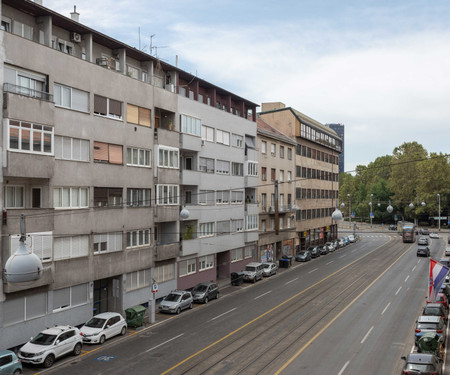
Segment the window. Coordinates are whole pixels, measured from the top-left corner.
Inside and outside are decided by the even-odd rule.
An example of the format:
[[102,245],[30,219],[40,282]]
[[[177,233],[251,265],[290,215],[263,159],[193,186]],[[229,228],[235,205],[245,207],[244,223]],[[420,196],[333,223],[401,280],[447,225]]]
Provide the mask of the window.
[[214,159],[213,159],[201,157],[199,159],[199,171],[209,173],[214,173]]
[[232,144],[234,147],[243,148],[243,136],[235,134],[232,134]]
[[22,186],[11,186],[7,185],[9,186],[5,186],[5,208],[9,209],[16,208],[24,208],[24,187]]
[[150,207],[151,205],[151,189],[135,188],[128,188],[127,191],[127,206],[130,207]]
[[199,257],[199,271],[207,270],[208,269],[212,269],[214,266],[214,255],[209,255],[205,256]]
[[[36,254],[40,258],[42,262],[48,262],[52,260],[53,246],[52,236],[52,232],[34,232],[32,233],[27,233],[27,237],[25,243],[26,247]],[[16,235],[11,235],[10,240],[11,238],[10,244],[11,256],[15,251],[19,246],[20,235],[18,234]]]
[[235,262],[242,260],[243,260],[243,253],[242,248],[238,249],[235,249],[231,250],[231,261],[232,263]]
[[54,260],[68,259],[87,256],[89,255],[89,238],[88,234],[83,236],[72,236],[66,237],[54,238]]
[[94,141],[94,162],[101,162],[113,164],[123,164],[123,151],[121,145],[117,145],[100,142]]
[[140,230],[128,231],[126,234],[126,248],[134,248],[138,247],[149,246],[150,244],[150,240],[151,236],[150,229],[142,229]]
[[262,167],[261,170],[261,177],[262,181],[266,181],[267,179],[267,169],[266,167]]
[[54,188],[53,192],[54,192],[53,196],[54,208],[88,208],[89,202],[89,188],[85,187],[61,187],[57,188]]
[[230,143],[230,134],[231,133],[220,130],[216,130],[216,142],[220,144],[228,145],[229,147]]
[[218,174],[222,174],[229,175],[230,173],[230,162],[221,160],[217,160],[216,163],[216,173]]
[[193,170],[193,158],[190,156],[186,156],[184,160],[185,161],[184,165],[184,169],[187,170]]
[[156,282],[159,283],[165,282],[171,280],[175,279],[175,266],[172,262],[172,264],[167,264],[155,267],[154,266],[154,271],[153,276]]
[[147,167],[151,167],[151,150],[142,149],[138,148],[128,147],[127,150],[127,165],[132,166]]
[[11,19],[2,16],[1,21],[1,30],[8,32],[11,32]]
[[222,221],[218,221],[217,223],[217,227],[216,234],[218,236],[222,235],[226,235],[230,234],[230,220],[226,220]]
[[284,181],[284,170],[280,170],[279,175],[279,181],[282,182]]
[[279,229],[283,229],[283,217],[279,217]]
[[243,191],[232,191],[231,194],[231,203],[234,204],[241,204],[243,203],[244,193]]
[[97,95],[94,95],[94,114],[107,117],[118,119],[122,119],[122,102],[112,99]]
[[80,90],[70,87],[55,83],[54,86],[54,101],[56,106],[58,106],[75,110],[85,112],[89,112],[89,93],[85,91]]
[[42,196],[42,189],[39,187],[32,187],[31,190],[31,207],[34,208],[41,208]]
[[199,231],[198,236],[201,237],[207,237],[214,236],[214,223],[212,222],[208,223],[201,223],[199,227]]
[[33,40],[33,27],[30,26],[18,21],[14,20],[13,23],[13,33],[17,35],[25,38],[31,40]]
[[216,191],[216,204],[229,204],[230,200],[230,193],[228,190],[224,190],[222,191]]
[[284,158],[284,146],[280,146],[279,149],[280,154],[280,158]]
[[54,140],[54,147],[55,159],[59,159],[77,161],[89,161],[89,150],[90,144],[89,140],[86,140],[75,138],[59,136],[55,135]]
[[206,126],[207,125],[202,125],[202,139],[210,142],[214,142],[214,128]]
[[158,161],[158,166],[160,167],[178,169],[179,167],[179,149],[177,148],[173,148],[166,146],[159,146]]
[[292,150],[293,149],[289,148],[287,150],[287,158],[288,160],[292,160]]
[[185,115],[181,115],[181,128],[183,133],[190,134],[198,136],[201,136],[201,121],[200,119]]
[[54,128],[51,126],[41,125],[23,121],[9,120],[9,138],[8,142],[9,146],[9,150],[15,150],[30,153],[46,154],[50,155],[53,154],[53,138]]
[[237,232],[242,232],[244,227],[244,220],[242,219],[232,219],[231,222],[231,231],[232,233]]
[[232,175],[235,176],[243,176],[243,163],[232,162]]
[[127,68],[127,75],[132,78],[134,79],[138,79],[139,77],[139,69],[133,66],[127,64],[126,66]]
[[182,261],[179,262],[179,275],[180,277],[196,273],[196,259],[194,258],[192,259],[190,259]]
[[261,206],[263,211],[267,210],[266,209],[267,201],[267,195],[266,193],[262,193],[261,196]]
[[58,311],[64,309],[86,304],[88,300],[88,284],[86,283],[74,286],[56,290],[53,291],[53,312]]
[[262,141],[261,144],[261,152],[262,154],[266,154],[267,152],[267,143],[266,141]]
[[271,156],[275,156],[276,154],[276,145],[273,143],[271,143]]
[[248,215],[246,218],[246,230],[253,230],[258,229],[258,215]]
[[198,204],[203,205],[214,205],[215,202],[214,197],[214,191],[200,190],[199,194],[198,195]]
[[248,161],[247,164],[247,175],[250,176],[258,176],[258,164],[259,163],[255,162]]
[[131,104],[127,104],[127,122],[148,127],[151,127],[151,110],[146,108],[136,106]]
[[271,230],[275,230],[275,220],[274,218],[270,218],[270,224]]
[[288,183],[290,181],[292,181],[292,171],[288,171],[287,174],[287,179]]
[[246,246],[244,249],[244,256],[245,258],[249,258],[253,257],[254,250],[254,246]]
[[111,232],[107,233],[99,234],[94,235],[93,242],[93,246],[94,254],[109,252],[114,252],[122,250],[122,232]]
[[296,177],[301,177],[301,173],[302,169],[301,166],[296,166]]
[[266,220],[261,220],[261,230],[262,232],[266,232],[267,231]]
[[95,187],[94,188],[94,207],[122,207],[122,188]]
[[179,186],[177,185],[156,185],[157,193],[156,201],[157,205],[178,205],[179,203]]
[[150,269],[143,269],[145,270],[140,270],[129,273],[126,274],[126,290],[127,292],[150,286]]
[[276,177],[276,169],[272,168],[271,169],[271,181],[275,181]]

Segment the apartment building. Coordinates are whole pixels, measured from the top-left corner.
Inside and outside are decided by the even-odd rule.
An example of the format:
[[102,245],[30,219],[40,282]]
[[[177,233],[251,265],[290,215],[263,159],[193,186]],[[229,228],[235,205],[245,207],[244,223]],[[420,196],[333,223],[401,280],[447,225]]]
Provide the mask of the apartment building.
[[338,156],[342,150],[342,142],[340,138],[334,131],[315,120],[290,107],[286,107],[283,103],[275,102],[273,103],[263,103],[260,118],[290,138],[295,139],[296,143],[295,156],[295,194],[294,203],[296,207],[296,228],[299,239],[299,248],[303,249],[315,244],[320,244],[337,237],[337,225],[332,219],[332,214],[338,205],[337,201],[339,188],[338,171]]
[[324,124],[328,127],[334,130],[339,137],[341,138],[342,142],[342,151],[339,155],[339,162],[338,160],[339,166],[339,173],[344,173],[345,171],[345,124],[341,124],[337,123],[339,124]]
[[260,262],[274,262],[284,255],[295,255],[295,246],[299,244],[295,220],[296,208],[294,204],[295,194],[295,181],[294,183],[296,141],[290,138],[258,117],[257,122],[258,130],[259,162],[260,170],[258,191],[259,209],[259,234],[258,245]]
[[[2,168],[0,196],[3,212],[0,260],[1,268],[18,247],[20,214],[25,214],[28,248],[40,257],[44,267],[41,278],[25,283],[8,282],[4,275],[0,287],[0,347],[9,348],[19,345],[44,328],[56,324],[80,325],[96,313],[107,311],[123,312],[129,307],[139,304],[147,305],[152,296],[152,284],[158,283],[158,291],[153,297],[158,299],[177,287],[191,286],[198,280],[212,280],[242,266],[246,259],[256,258],[257,226],[254,222],[257,211],[256,202],[245,201],[244,196],[254,196],[257,179],[256,122],[257,105],[81,24],[78,13],[73,12],[69,18],[44,7],[42,3],[25,0],[2,0],[0,33],[2,82]],[[190,210],[189,218],[180,221],[179,213],[182,206]]]

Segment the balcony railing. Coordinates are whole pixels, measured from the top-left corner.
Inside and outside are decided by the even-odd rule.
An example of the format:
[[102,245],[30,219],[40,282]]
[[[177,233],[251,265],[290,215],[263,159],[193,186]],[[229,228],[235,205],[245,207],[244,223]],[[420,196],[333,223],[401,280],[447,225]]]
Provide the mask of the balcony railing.
[[3,88],[4,92],[8,92],[12,93],[26,96],[34,98],[51,102],[53,102],[53,95],[49,94],[48,92],[44,92],[36,90],[21,86],[16,85],[9,83],[4,83]]

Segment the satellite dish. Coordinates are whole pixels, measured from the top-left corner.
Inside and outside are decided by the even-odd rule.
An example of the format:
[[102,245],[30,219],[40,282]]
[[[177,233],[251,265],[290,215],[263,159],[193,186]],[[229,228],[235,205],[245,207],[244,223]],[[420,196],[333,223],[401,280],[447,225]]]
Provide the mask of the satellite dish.
[[332,219],[336,221],[341,221],[343,218],[342,213],[337,207],[334,212],[332,214]]
[[190,215],[190,212],[185,208],[183,208],[180,212],[180,214],[179,215],[182,220],[188,219]]

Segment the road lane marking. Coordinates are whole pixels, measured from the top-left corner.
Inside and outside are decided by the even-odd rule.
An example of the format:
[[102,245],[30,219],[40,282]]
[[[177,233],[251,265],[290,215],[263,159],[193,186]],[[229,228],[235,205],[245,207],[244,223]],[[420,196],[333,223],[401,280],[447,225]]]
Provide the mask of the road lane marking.
[[335,261],[331,261],[327,263],[325,264],[328,265],[334,262]]
[[338,374],[338,375],[342,375],[345,370],[349,364],[350,362],[351,361],[347,361],[342,368]]
[[170,339],[160,344],[149,349],[145,351],[146,353],[156,349],[159,347],[164,345],[184,335],[184,333],[181,334]]
[[345,254],[341,256],[339,257],[342,258],[346,256],[348,254]]
[[310,274],[318,270],[318,268],[316,268],[308,272]]
[[407,282],[408,278],[409,280],[409,275],[405,278],[404,282]]
[[298,280],[298,276],[297,278],[291,280],[285,283],[285,285],[287,285],[297,280]]
[[211,319],[210,321],[214,321],[214,320],[219,318],[237,309],[238,308],[234,308],[221,314]]
[[389,302],[384,309],[381,314],[382,315],[383,315],[390,305],[392,303]]
[[273,291],[269,291],[265,293],[254,298],[254,300],[256,300],[272,292]]
[[398,294],[402,288],[401,286],[400,286],[395,294],[395,295],[399,295]]
[[375,326],[372,326],[361,341],[361,343],[362,345],[370,334],[374,327]]

